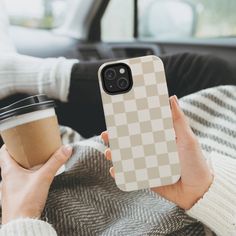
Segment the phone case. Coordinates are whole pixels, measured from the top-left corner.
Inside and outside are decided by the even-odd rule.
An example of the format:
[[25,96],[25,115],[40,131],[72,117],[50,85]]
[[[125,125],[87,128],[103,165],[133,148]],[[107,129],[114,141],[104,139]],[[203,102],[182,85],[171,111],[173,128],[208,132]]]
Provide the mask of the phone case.
[[[180,168],[170,107],[167,87],[163,63],[160,58],[153,56],[142,57],[103,64],[100,68],[98,74],[104,112],[106,124],[109,136],[109,143],[112,155],[112,160],[115,172],[115,180],[118,187],[124,191],[130,191],[172,184],[178,181],[180,177]],[[133,87],[129,92],[121,94],[113,95],[108,94],[104,91],[102,83],[101,72],[104,67],[115,63],[125,63],[130,67],[133,81]]]

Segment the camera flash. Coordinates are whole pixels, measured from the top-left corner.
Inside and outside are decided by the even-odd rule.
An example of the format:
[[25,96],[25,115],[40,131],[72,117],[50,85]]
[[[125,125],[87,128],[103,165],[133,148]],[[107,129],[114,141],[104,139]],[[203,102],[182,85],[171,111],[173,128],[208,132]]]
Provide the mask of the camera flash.
[[120,74],[124,74],[125,73],[125,69],[123,68],[122,68],[119,70]]

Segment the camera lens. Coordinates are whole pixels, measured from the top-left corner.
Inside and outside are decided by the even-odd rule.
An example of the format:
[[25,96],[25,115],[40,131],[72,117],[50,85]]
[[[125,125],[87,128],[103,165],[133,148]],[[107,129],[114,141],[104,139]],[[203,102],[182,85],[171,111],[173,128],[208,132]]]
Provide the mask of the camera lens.
[[127,78],[123,77],[122,77],[117,80],[117,84],[118,88],[123,89],[121,90],[125,90],[128,89],[129,85],[129,80]]
[[107,69],[105,72],[105,78],[109,80],[113,80],[116,76],[116,71],[115,70],[110,68],[111,69]]

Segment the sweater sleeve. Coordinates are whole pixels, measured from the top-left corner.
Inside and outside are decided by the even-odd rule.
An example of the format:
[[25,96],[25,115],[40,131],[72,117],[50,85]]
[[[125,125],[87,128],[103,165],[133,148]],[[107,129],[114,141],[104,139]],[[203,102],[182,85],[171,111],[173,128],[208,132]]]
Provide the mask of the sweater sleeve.
[[206,225],[214,231],[217,235],[222,236],[229,236],[236,235],[236,160],[216,153],[210,153],[210,159],[214,173],[214,179],[212,184],[207,193],[189,210],[187,212],[188,215],[200,221]]
[[77,59],[55,58],[40,58],[17,54],[15,53],[0,53],[0,79],[1,83],[0,90],[0,99],[1,99],[16,93],[33,94],[41,94],[43,93],[52,98],[57,99],[61,101],[66,102],[68,97],[70,85],[70,80],[72,68],[75,63],[79,63]]
[[51,225],[46,222],[40,220],[32,219],[19,219],[12,221],[2,226],[0,230],[0,236],[57,236],[57,234],[56,232]]

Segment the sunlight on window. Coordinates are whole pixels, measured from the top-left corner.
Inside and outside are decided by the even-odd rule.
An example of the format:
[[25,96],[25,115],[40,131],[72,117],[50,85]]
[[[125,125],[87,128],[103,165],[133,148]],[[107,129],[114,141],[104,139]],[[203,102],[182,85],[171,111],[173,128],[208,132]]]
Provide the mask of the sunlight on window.
[[68,1],[64,0],[8,0],[4,0],[10,19],[11,23],[14,25],[18,25],[27,27],[40,28],[44,28],[48,29],[52,28],[57,27],[63,23],[66,12],[67,6]]
[[229,37],[236,35],[236,17],[235,13],[236,9],[236,0],[187,0],[189,1],[181,0],[139,0],[139,34],[141,38],[175,39],[176,38],[206,38]]
[[133,1],[129,0],[111,0],[104,15],[102,19],[102,39],[105,41],[117,41],[121,40],[123,41],[127,41],[133,38],[133,23],[134,25],[133,16],[134,10]]
[[162,38],[185,37],[190,37],[193,32],[192,28],[194,17],[191,5],[189,5],[180,1],[163,1],[143,0],[145,1],[139,0],[139,20],[140,24],[139,27],[140,37],[157,37]]
[[[153,0],[138,0],[139,30],[139,38],[146,39],[192,39],[228,37],[236,37],[236,0]],[[102,39],[108,41],[125,41],[133,39],[133,20],[134,8],[132,0],[110,0],[109,4],[102,21]]]

